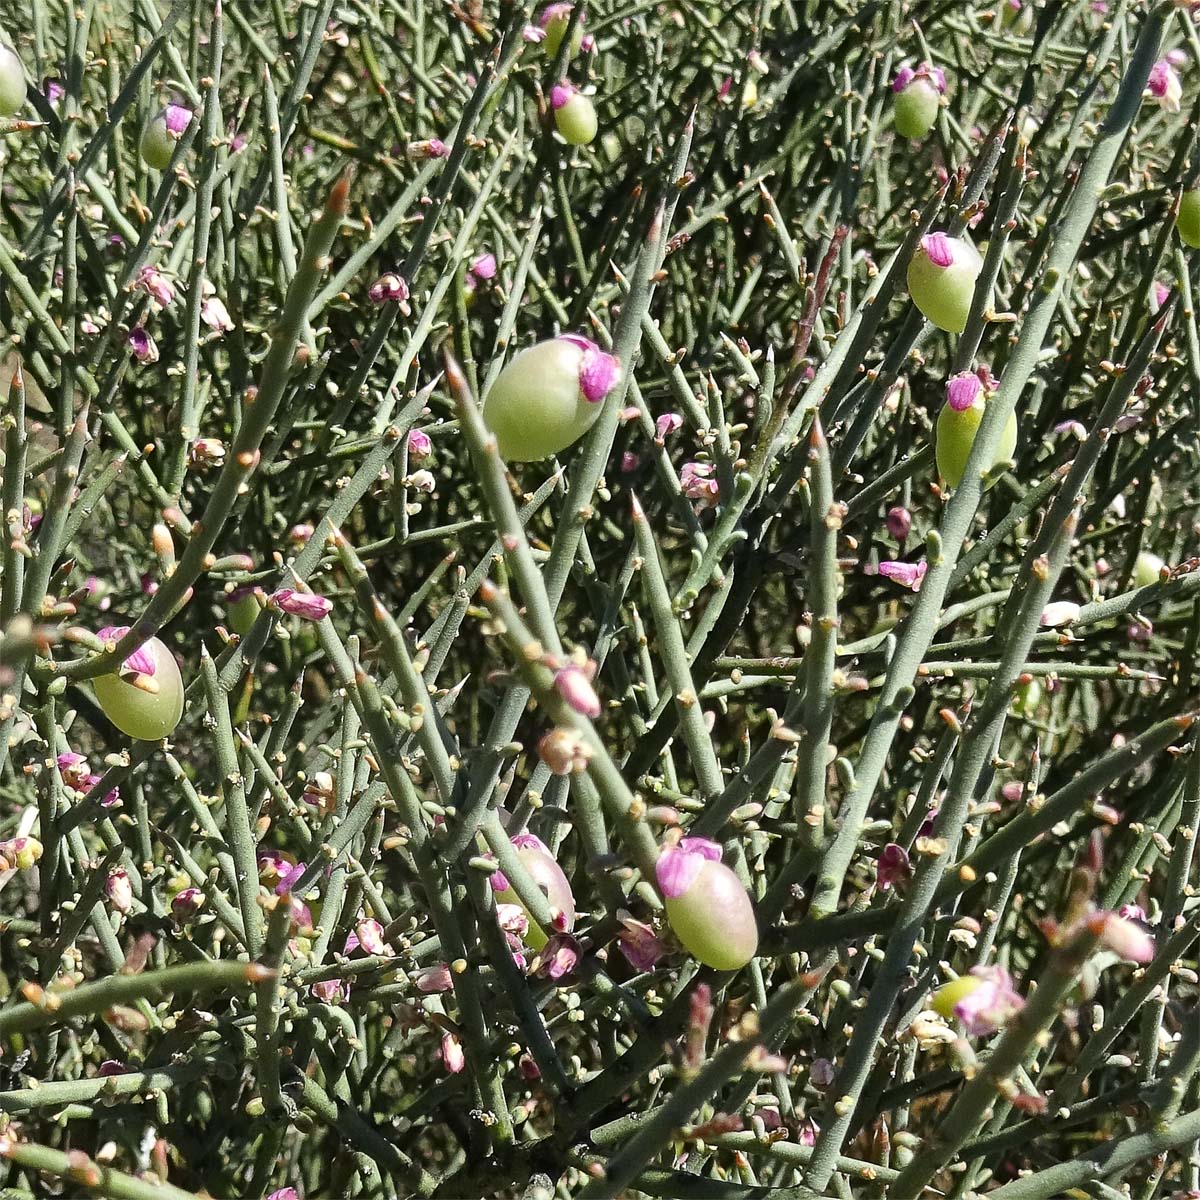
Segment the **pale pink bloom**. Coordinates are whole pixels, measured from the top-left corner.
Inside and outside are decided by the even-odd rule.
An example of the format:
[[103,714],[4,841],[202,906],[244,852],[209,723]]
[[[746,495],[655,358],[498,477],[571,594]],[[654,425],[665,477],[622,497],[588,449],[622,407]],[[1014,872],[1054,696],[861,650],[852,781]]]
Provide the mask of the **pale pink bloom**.
[[506,903],[496,905],[496,918],[500,927],[504,932],[512,934],[518,937],[522,937],[528,932],[529,924],[529,918],[523,908],[516,904]]
[[1165,284],[1160,281],[1155,281],[1152,287],[1151,307],[1153,312],[1157,313],[1165,303],[1170,294],[1170,288]]
[[288,588],[280,588],[270,596],[270,603],[283,612],[312,621],[321,621],[332,611],[333,603],[326,597],[313,593],[301,592]]
[[618,946],[631,967],[640,972],[652,971],[665,951],[662,941],[655,935],[651,926],[634,918],[626,910],[619,910],[617,915],[622,927],[618,937]]
[[205,295],[201,303],[200,316],[203,323],[220,335],[234,330],[234,324],[223,301],[217,296],[211,284],[206,279],[204,287]]
[[276,1190],[267,1196],[265,1200],[299,1200],[298,1193],[294,1187],[288,1186]]
[[522,37],[525,42],[535,44],[540,43],[545,40],[546,36],[545,30],[535,25],[527,24],[522,28]]
[[1118,911],[1118,916],[1125,920],[1142,922],[1146,922],[1147,918],[1145,911],[1142,906],[1134,903],[1122,904]]
[[923,559],[916,563],[888,560],[879,563],[878,573],[895,582],[916,592],[920,590],[921,584],[928,568],[927,561]]
[[588,675],[582,667],[572,663],[556,671],[554,678],[554,687],[558,694],[572,710],[591,719],[599,717],[601,713],[601,704]]
[[1040,620],[1042,626],[1050,628],[1056,628],[1068,626],[1076,621],[1080,615],[1081,609],[1078,604],[1066,601],[1052,602],[1044,607]]
[[656,438],[660,443],[668,436],[679,430],[682,425],[682,418],[678,413],[668,412],[659,416],[655,421]]
[[[277,896],[289,896],[297,886],[307,871],[307,864],[303,862],[292,864],[284,860],[275,860],[278,864],[278,881],[274,890]],[[260,872],[262,868],[262,860],[260,860]]]
[[1020,800],[1024,789],[1023,784],[1018,781],[1011,781],[1004,784],[1001,789],[1001,794],[1004,800],[1014,803]]
[[443,1034],[440,1046],[439,1055],[445,1068],[449,1073],[454,1074],[462,1072],[466,1065],[465,1056],[460,1039],[454,1034],[448,1032]]
[[379,304],[386,302],[403,302],[409,298],[409,289],[405,279],[393,272],[388,272],[383,275],[372,284],[368,290],[368,296],[372,303]]
[[362,918],[356,923],[355,930],[358,943],[367,954],[374,956],[391,956],[396,953],[384,939],[384,930],[380,922],[372,918]]
[[83,790],[87,785],[86,781],[90,778],[90,770],[86,757],[74,752],[68,752],[57,755],[57,763],[63,783],[68,787],[77,790]]
[[556,981],[573,972],[578,963],[581,953],[580,943],[570,933],[562,932],[551,933],[542,949],[538,952],[533,969],[534,974]]
[[656,876],[660,891],[666,898],[678,898],[689,890],[706,861],[720,862],[722,856],[721,847],[715,842],[704,838],[692,837],[683,839],[676,845],[669,845],[662,850],[656,864]]
[[689,499],[697,502],[700,508],[716,506],[719,496],[719,485],[716,479],[712,478],[715,469],[712,464],[693,461],[684,464],[680,472],[680,485],[684,495]]
[[[152,677],[156,673],[157,665],[155,656],[148,646],[143,645],[126,657],[122,664],[122,670]],[[117,643],[129,632],[130,626],[118,626],[116,627],[104,627],[97,631],[97,636],[101,641]]]
[[448,964],[442,963],[422,970],[415,978],[414,983],[417,990],[423,994],[442,993],[452,990],[453,985],[452,975]]
[[488,281],[494,278],[497,272],[497,262],[495,256],[489,252],[480,255],[471,261],[469,268],[470,275],[480,282]]
[[1178,113],[1181,107],[1182,87],[1178,75],[1170,62],[1165,59],[1156,62],[1150,72],[1147,84],[1147,91],[1157,102],[1163,110],[1172,113]]
[[438,138],[410,142],[407,149],[408,156],[413,159],[437,159],[446,157],[449,153],[449,148],[444,141]]
[[800,1125],[798,1132],[798,1141],[801,1146],[814,1147],[821,1128],[814,1119],[806,1116]]
[[972,969],[970,974],[982,982],[954,1005],[954,1012],[970,1036],[985,1036],[996,1031],[1025,1007],[1024,998],[1015,991],[1011,977],[1007,971],[997,966],[980,966]]
[[311,989],[313,995],[322,1002],[328,1004],[333,1004],[348,998],[349,994],[349,983],[338,979],[332,979],[313,983]]
[[152,298],[159,306],[164,308],[170,305],[174,298],[174,287],[169,279],[152,266],[147,265],[142,267],[135,281],[135,288],[142,290]]
[[1104,919],[1101,940],[1105,946],[1121,958],[1139,964],[1146,964],[1155,957],[1155,940],[1141,925],[1116,913],[1103,914]]
[[165,107],[163,115],[167,131],[174,137],[178,138],[185,132],[193,117],[192,111],[181,105],[172,102]]

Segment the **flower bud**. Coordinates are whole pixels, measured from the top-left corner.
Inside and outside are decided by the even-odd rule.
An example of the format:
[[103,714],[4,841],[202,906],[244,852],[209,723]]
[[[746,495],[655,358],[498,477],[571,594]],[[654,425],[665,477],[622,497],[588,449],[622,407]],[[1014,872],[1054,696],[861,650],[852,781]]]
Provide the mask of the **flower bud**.
[[[138,650],[126,658],[118,672],[99,676],[92,681],[96,697],[105,714],[120,731],[137,740],[157,741],[173,732],[182,717],[184,689],[178,665],[166,645],[159,638],[151,638]],[[97,632],[103,641],[119,642],[129,627],[108,627]]]
[[148,166],[163,171],[169,166],[176,143],[186,130],[192,119],[192,112],[184,106],[169,103],[145,126],[140,143],[140,154]]
[[[987,398],[984,386],[976,372],[964,372],[951,378],[946,385],[946,402],[939,413],[936,425],[936,459],[939,475],[952,487],[959,487],[977,431],[986,410]],[[1015,414],[1010,412],[996,450],[985,470],[1012,458],[1016,446],[1017,430]]]
[[1160,574],[1165,565],[1162,559],[1149,551],[1141,551],[1135,561],[1133,572],[1133,580],[1136,587],[1145,587],[1160,582]]
[[118,867],[111,870],[106,880],[105,887],[106,896],[113,909],[123,914],[127,914],[131,910],[133,902],[133,893],[128,873],[122,868]]
[[1181,107],[1182,91],[1181,81],[1171,62],[1166,58],[1155,63],[1149,74],[1146,91],[1149,95],[1154,98],[1163,110],[1170,113],[1178,113]]
[[191,886],[181,890],[171,900],[171,913],[180,923],[188,921],[193,917],[204,907],[206,900],[204,893],[197,887]]
[[497,872],[490,878],[497,905],[516,906],[527,919],[527,928],[520,933],[526,944],[535,951],[545,947],[550,932],[568,932],[573,928],[576,914],[574,897],[568,879],[544,843],[534,835],[525,833],[514,836],[511,840],[525,869],[546,897],[555,916],[556,929],[544,930],[529,916],[517,893],[502,872]]
[[298,591],[290,588],[280,588],[268,598],[271,605],[282,612],[312,621],[321,621],[332,611],[333,603],[326,597],[314,593]]
[[501,371],[485,398],[482,418],[495,435],[501,457],[510,461],[535,461],[562,452],[586,432],[601,413],[600,403],[616,384],[620,371],[619,361],[587,339],[576,335],[563,335],[523,350]]
[[951,238],[942,231],[924,236],[908,267],[907,281],[911,298],[921,313],[936,326],[948,332],[960,333],[964,329],[971,305],[976,280],[982,269],[982,259],[972,243],[964,238]]
[[758,948],[758,931],[750,897],[735,874],[720,861],[721,851],[716,843],[700,838],[685,838],[678,845],[666,847],[660,855],[656,867],[657,883],[664,897],[668,921],[672,930],[684,948],[703,964],[718,970],[736,970],[749,962]]
[[432,456],[432,442],[428,434],[421,430],[413,429],[408,433],[407,446],[410,465],[420,465]]
[[591,749],[576,730],[564,727],[558,727],[545,734],[538,743],[539,758],[553,774],[560,776],[583,773],[592,756]]
[[911,514],[908,509],[902,506],[893,506],[886,515],[886,526],[890,534],[899,541],[904,541],[910,533],[912,521]]
[[27,83],[22,60],[11,46],[0,44],[0,117],[7,118],[12,117],[21,110],[25,103],[27,94]]
[[598,128],[598,119],[592,101],[569,84],[555,85],[550,94],[556,128],[561,136],[571,145],[580,146],[588,144],[594,139]]
[[0,842],[0,870],[28,870],[40,860],[44,848],[38,839],[30,837],[17,837]]
[[906,66],[899,71],[893,83],[894,101],[894,121],[897,132],[903,137],[914,140],[923,139],[931,129],[937,117],[941,96],[946,90],[945,76],[941,69],[923,63],[916,69]]

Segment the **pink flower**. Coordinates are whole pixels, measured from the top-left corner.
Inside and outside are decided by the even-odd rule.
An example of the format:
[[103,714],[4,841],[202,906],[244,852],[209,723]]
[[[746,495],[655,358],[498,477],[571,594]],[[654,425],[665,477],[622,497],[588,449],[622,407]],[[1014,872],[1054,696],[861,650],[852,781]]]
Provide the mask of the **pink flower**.
[[835,1065],[827,1058],[818,1058],[813,1061],[810,1070],[810,1081],[816,1087],[821,1090],[828,1088],[832,1083],[835,1077]]
[[587,672],[578,665],[571,663],[557,671],[554,676],[554,687],[558,694],[572,710],[591,719],[599,718],[601,711],[601,705]]
[[419,464],[428,459],[432,453],[432,442],[427,433],[417,429],[411,429],[408,435],[408,453],[410,463]]
[[465,1067],[465,1057],[460,1039],[454,1034],[447,1032],[442,1036],[439,1054],[445,1068],[449,1073],[454,1074],[462,1072]]
[[497,272],[497,262],[495,256],[490,253],[483,253],[472,260],[469,266],[470,275],[480,282],[488,281],[494,278]]
[[1118,911],[1118,916],[1125,920],[1131,921],[1146,922],[1147,918],[1145,911],[1140,904],[1123,904]]
[[1040,619],[1040,623],[1043,627],[1052,628],[1064,627],[1073,623],[1078,619],[1081,610],[1079,605],[1072,602],[1061,601],[1052,602],[1044,607]]
[[529,930],[529,919],[526,911],[517,904],[505,903],[496,905],[496,915],[497,923],[504,932],[522,938]]
[[355,930],[357,944],[368,954],[374,956],[392,956],[396,952],[385,942],[383,926],[376,920],[372,918],[362,918],[356,923]]
[[164,308],[170,305],[174,298],[174,289],[169,279],[152,266],[147,265],[142,267],[135,281],[135,287],[147,293],[159,306]]
[[680,472],[680,485],[684,495],[689,499],[698,502],[700,509],[717,505],[719,494],[719,485],[716,479],[711,478],[714,472],[713,464],[693,461],[684,464]]
[[962,412],[972,407],[984,386],[978,375],[972,371],[966,371],[951,377],[946,384],[946,401],[954,412]]
[[682,419],[679,414],[672,412],[661,414],[655,421],[656,439],[659,443],[663,442],[667,436],[674,433],[682,427]]
[[1181,107],[1182,87],[1178,75],[1170,62],[1164,59],[1156,62],[1150,72],[1146,90],[1158,103],[1163,110],[1172,113],[1178,113]]
[[86,786],[86,781],[90,775],[90,770],[85,756],[72,752],[66,752],[58,755],[57,763],[63,783],[72,789],[81,790]]
[[203,323],[220,335],[234,330],[234,324],[223,301],[215,295],[215,290],[206,279],[204,286],[205,295],[201,303],[200,316]]
[[410,142],[407,148],[408,156],[413,159],[438,159],[446,157],[449,153],[449,147],[439,137],[425,140]]
[[904,506],[895,506],[888,510],[886,518],[886,525],[890,534],[899,541],[906,539],[911,529],[912,520],[910,512]]
[[557,111],[567,104],[575,94],[577,90],[570,84],[565,82],[556,85],[551,89],[550,98],[553,109]]
[[1116,913],[1102,913],[1103,921],[1101,940],[1106,947],[1123,959],[1140,964],[1150,963],[1155,956],[1155,940],[1139,923]]
[[910,66],[906,65],[899,70],[892,86],[894,93],[900,93],[907,89],[915,80],[924,79],[931,83],[939,93],[946,93],[946,81],[944,73],[941,68],[934,67],[927,63],[922,63],[918,68],[914,69]]
[[1156,313],[1159,311],[1170,295],[1170,288],[1165,284],[1160,281],[1155,281],[1152,287],[1152,311]]
[[331,979],[311,984],[311,990],[313,995],[323,1003],[332,1004],[348,998],[349,994],[349,984],[337,979]]
[[721,862],[722,853],[719,844],[708,839],[692,837],[684,839],[677,844],[665,847],[660,854],[656,864],[656,876],[660,891],[666,898],[676,898],[686,893],[693,884],[705,861]]
[[662,941],[655,935],[651,926],[634,918],[626,910],[619,910],[617,915],[622,927],[618,935],[618,945],[622,953],[633,969],[640,972],[652,971],[665,951]]
[[332,611],[333,603],[326,597],[313,593],[301,592],[288,588],[282,588],[273,593],[269,599],[271,604],[283,612],[312,621],[321,621]]
[[[292,864],[284,860],[276,860],[271,864],[278,869],[279,877],[274,890],[277,896],[286,896],[291,894],[307,871],[307,864],[303,862]],[[259,861],[261,872],[263,861],[260,857]]]
[[109,1077],[126,1073],[128,1068],[122,1061],[113,1059],[107,1059],[103,1061],[98,1069],[98,1075],[101,1077]]
[[449,992],[453,986],[452,976],[448,964],[442,963],[422,970],[415,978],[415,986],[418,991],[425,994]]
[[171,103],[166,106],[163,115],[167,130],[172,136],[179,138],[186,131],[193,117],[192,111],[182,105]]
[[381,304],[387,302],[403,302],[409,298],[409,289],[405,279],[393,272],[388,272],[383,275],[372,284],[368,290],[368,297],[373,304]]
[[[148,646],[144,645],[127,656],[122,664],[122,670],[142,675],[152,676],[156,673],[157,665],[155,656]],[[97,638],[106,643],[118,643],[129,631],[130,627],[125,626],[105,627],[97,631]]]
[[994,1032],[1025,1007],[1024,998],[1014,990],[1011,975],[999,966],[980,966],[972,969],[970,974],[981,982],[954,1005],[954,1012],[970,1036],[985,1036]]
[[127,336],[127,342],[134,357],[140,363],[152,363],[158,361],[159,353],[155,342],[143,326],[137,326],[131,330]]
[[923,579],[928,569],[926,560],[923,559],[916,563],[908,563],[901,561],[881,561],[878,568],[880,574],[915,592],[919,591]]
[[616,384],[620,375],[620,361],[616,356],[609,354],[588,339],[576,334],[560,335],[560,340],[566,340],[584,351],[579,366],[579,378],[580,388],[586,400],[593,403],[603,400]]
[[535,44],[543,42],[547,36],[545,30],[535,25],[528,24],[523,27],[522,33],[522,37],[525,42]]
[[638,455],[632,451],[625,451],[622,455],[620,467],[621,472],[625,474],[630,474],[637,470],[639,460]]
[[933,265],[943,268],[950,267],[954,263],[953,242],[944,231],[936,231],[922,237],[920,244],[922,250]]
[[821,1128],[814,1119],[806,1116],[800,1125],[798,1132],[799,1145],[811,1147],[815,1145]]
[[294,1187],[288,1186],[276,1190],[267,1196],[265,1200],[299,1200],[298,1193]]
[[896,843],[888,843],[881,852],[877,861],[877,884],[881,891],[902,887],[910,879],[912,872],[909,856],[904,847]]
[[578,940],[567,932],[556,932],[551,934],[543,947],[538,953],[533,965],[533,974],[556,981],[573,972],[579,961],[581,950]]

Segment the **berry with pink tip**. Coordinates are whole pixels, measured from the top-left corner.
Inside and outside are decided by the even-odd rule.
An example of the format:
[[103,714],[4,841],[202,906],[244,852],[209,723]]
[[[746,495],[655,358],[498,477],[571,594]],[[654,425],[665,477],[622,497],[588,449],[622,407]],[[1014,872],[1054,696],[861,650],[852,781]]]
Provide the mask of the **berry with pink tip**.
[[[573,7],[570,3],[554,3],[547,6],[542,12],[539,18],[539,25],[544,34],[542,41],[547,56],[552,59],[557,56],[571,18]],[[584,44],[584,14],[581,13],[571,37],[570,47],[567,56],[568,60],[578,55]]]
[[27,97],[27,82],[22,60],[11,46],[0,43],[0,118],[9,118],[14,116],[23,108]]
[[758,930],[750,897],[736,875],[721,862],[721,849],[716,843],[702,838],[685,838],[676,845],[666,847],[660,854],[656,867],[657,883],[664,898],[668,920],[672,930],[684,948],[703,964],[722,971],[739,969],[752,959],[758,947]]
[[193,113],[184,106],[172,103],[163,108],[145,127],[140,142],[140,153],[147,165],[158,170],[165,170],[170,164],[177,143],[187,129],[192,119]]
[[497,905],[514,906],[525,918],[520,936],[532,950],[542,950],[551,932],[569,932],[574,926],[576,914],[575,901],[569,881],[547,846],[534,835],[523,832],[510,839],[522,864],[535,883],[545,895],[554,916],[555,927],[546,931],[534,921],[518,895],[502,872],[496,872],[490,877]]
[[500,373],[486,396],[482,416],[495,436],[501,457],[509,461],[535,461],[561,452],[583,435],[600,415],[602,401],[615,386],[620,374],[620,362],[590,341],[576,335],[564,335],[535,345],[517,355]]
[[917,68],[906,66],[899,71],[893,83],[894,100],[894,121],[897,132],[911,140],[922,140],[929,132],[935,122],[946,86],[945,76],[941,69],[924,62]]
[[[155,741],[168,736],[177,726],[182,716],[184,689],[178,665],[165,644],[157,638],[151,638],[125,659],[118,672],[99,676],[92,681],[96,697],[105,714],[120,731],[138,740]],[[97,634],[103,641],[116,644],[128,632],[129,626],[101,628]]]
[[969,239],[951,237],[939,230],[923,237],[908,266],[907,282],[911,298],[921,313],[936,326],[948,332],[959,333],[965,328],[977,279],[982,269],[982,259]]
[[[946,384],[946,401],[939,413],[936,424],[935,443],[936,459],[939,475],[952,487],[959,487],[977,432],[986,411],[989,391],[980,377],[982,372],[969,371],[954,375]],[[984,464],[985,471],[1012,459],[1017,443],[1017,427],[1015,413],[1010,411],[998,445],[989,462]],[[997,480],[994,476],[987,482],[990,488]]]
[[588,144],[595,138],[598,128],[598,118],[592,101],[569,84],[565,83],[554,86],[550,94],[556,128],[561,136],[571,145],[580,146]]

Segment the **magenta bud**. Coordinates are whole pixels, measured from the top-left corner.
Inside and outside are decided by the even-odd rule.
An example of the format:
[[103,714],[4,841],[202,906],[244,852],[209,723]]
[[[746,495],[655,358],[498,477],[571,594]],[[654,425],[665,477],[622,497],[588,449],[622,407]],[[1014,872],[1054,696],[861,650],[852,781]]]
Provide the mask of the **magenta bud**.
[[198,887],[187,887],[178,892],[171,900],[171,910],[173,915],[178,921],[183,922],[190,920],[204,907],[206,900],[204,893]]
[[888,512],[886,518],[886,525],[890,534],[899,541],[906,539],[911,529],[912,520],[910,512],[904,506],[893,506]]
[[587,673],[579,666],[573,663],[562,668],[554,674],[554,688],[572,710],[590,719],[600,717],[601,705]]
[[272,606],[285,613],[312,621],[321,621],[332,611],[333,603],[326,597],[314,593],[302,592],[288,588],[281,588],[272,594],[269,599]]
[[432,454],[432,441],[426,432],[413,428],[408,435],[408,453],[410,463],[418,465],[428,459]]
[[105,886],[105,893],[109,902],[116,911],[126,915],[131,909],[133,902],[133,894],[130,880],[128,874],[123,868],[118,867],[110,870]]

